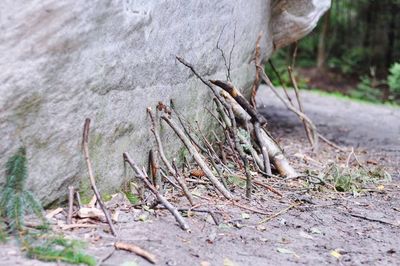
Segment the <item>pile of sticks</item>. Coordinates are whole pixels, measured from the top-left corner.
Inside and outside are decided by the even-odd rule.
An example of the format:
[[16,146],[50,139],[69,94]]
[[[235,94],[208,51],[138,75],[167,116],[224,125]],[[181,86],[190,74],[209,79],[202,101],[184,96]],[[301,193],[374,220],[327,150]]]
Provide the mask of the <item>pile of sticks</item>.
[[210,89],[213,94],[213,99],[216,113],[207,109],[221,127],[224,139],[213,132],[216,143],[212,143],[203,133],[197,124],[197,130],[177,111],[172,101],[169,106],[160,101],[155,111],[148,106],[147,111],[156,145],[150,152],[149,168],[150,178],[145,168],[140,168],[128,153],[124,153],[123,159],[131,166],[135,173],[160,203],[173,214],[182,229],[189,231],[189,227],[177,209],[163,196],[163,186],[165,181],[174,187],[182,191],[191,206],[195,206],[195,200],[186,183],[185,173],[179,171],[176,165],[176,158],[170,161],[165,154],[159,131],[162,123],[170,127],[186,148],[197,165],[197,170],[192,169],[187,159],[188,176],[203,177],[207,178],[206,182],[212,186],[218,194],[229,200],[235,199],[224,173],[233,173],[228,165],[231,159],[231,165],[235,165],[244,174],[246,182],[245,195],[249,199],[252,193],[253,185],[260,185],[281,196],[283,196],[273,188],[263,183],[257,181],[253,182],[251,172],[256,172],[266,177],[277,177],[273,173],[285,177],[293,177],[298,175],[290,165],[281,148],[268,131],[266,127],[267,121],[230,82],[218,80],[206,80],[199,74],[191,64],[181,57],[175,58],[185,66]]

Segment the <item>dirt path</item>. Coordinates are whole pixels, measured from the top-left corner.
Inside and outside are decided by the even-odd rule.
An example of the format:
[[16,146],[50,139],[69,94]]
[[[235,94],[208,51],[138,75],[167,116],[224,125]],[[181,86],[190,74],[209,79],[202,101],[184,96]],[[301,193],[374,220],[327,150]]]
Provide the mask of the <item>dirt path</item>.
[[[305,91],[301,91],[301,96],[304,107],[307,114],[314,122],[322,134],[329,139],[340,145],[347,147],[353,147],[362,150],[367,150],[369,158],[382,158],[382,164],[390,168],[394,177],[399,177],[400,173],[400,108],[366,103],[361,103],[345,99],[340,99],[333,96],[323,96],[315,92]],[[306,142],[304,130],[296,115],[286,109],[284,105],[264,86],[261,86],[258,96],[258,102],[260,109],[270,122],[273,131],[278,135],[286,139],[295,139],[301,141]],[[289,91],[290,94],[295,100],[293,91]]]
[[[388,167],[395,178],[393,183],[385,185],[384,191],[366,193],[360,197],[352,197],[348,195],[321,194],[303,195],[308,199],[301,204],[261,225],[257,224],[263,219],[288,208],[293,204],[292,198],[297,195],[286,191],[283,199],[269,192],[259,191],[262,195],[252,202],[240,201],[264,212],[268,215],[255,214],[222,202],[217,209],[221,210],[219,226],[214,225],[210,218],[203,214],[196,214],[188,220],[192,230],[191,234],[181,231],[171,216],[164,211],[157,211],[156,216],[143,210],[131,209],[122,212],[118,226],[122,241],[131,242],[144,248],[156,255],[159,265],[286,265],[323,265],[327,264],[340,265],[400,265],[400,186],[398,182],[400,155],[400,109],[355,103],[305,92],[303,96],[307,112],[314,120],[324,135],[342,145],[358,147],[358,152],[366,148],[369,152],[359,155],[368,158],[373,158]],[[267,92],[261,88],[259,100],[273,128],[273,133],[280,138],[290,152],[307,152],[307,146],[302,125]],[[69,234],[78,235],[91,243],[87,251],[99,258],[105,258],[112,250],[113,239],[103,232],[104,225],[97,230],[85,229]],[[1,265],[48,265],[41,262],[26,260],[8,243],[0,249]],[[101,265],[152,265],[143,259],[124,251],[117,251]],[[300,143],[293,146],[289,147],[289,143]],[[142,215],[146,215],[147,219],[141,219]]]

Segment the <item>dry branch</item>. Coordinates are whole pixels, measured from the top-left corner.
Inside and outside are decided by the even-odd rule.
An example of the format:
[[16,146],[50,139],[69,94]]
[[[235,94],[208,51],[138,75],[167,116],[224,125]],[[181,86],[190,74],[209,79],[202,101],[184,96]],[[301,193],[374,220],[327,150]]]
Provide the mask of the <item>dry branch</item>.
[[117,237],[117,234],[115,228],[114,228],[112,220],[108,211],[104,204],[104,203],[98,190],[96,185],[94,176],[90,159],[89,154],[89,135],[90,119],[86,118],[84,126],[83,134],[83,138],[82,142],[84,155],[88,170],[91,187],[101,208],[105,215],[107,223],[108,223],[112,234]]
[[162,115],[161,118],[171,127],[187,148],[188,150],[193,156],[195,160],[202,169],[208,178],[213,184],[227,199],[231,199],[232,195],[214,175],[195,148],[190,141],[186,136],[182,130],[177,126],[175,122],[165,115]]
[[132,168],[135,172],[136,174],[144,183],[156,197],[160,203],[164,205],[171,213],[175,218],[183,230],[187,231],[189,230],[189,226],[188,225],[184,219],[179,213],[175,207],[164,197],[162,196],[150,182],[148,179],[147,174],[141,170],[140,169],[133,160],[132,160],[127,152],[126,151],[123,155],[124,161],[128,162],[128,163]]
[[148,261],[153,264],[156,264],[156,256],[147,251],[135,245],[129,243],[119,242],[115,242],[114,247],[119,250],[123,250],[131,252],[136,254],[137,255],[142,257]]

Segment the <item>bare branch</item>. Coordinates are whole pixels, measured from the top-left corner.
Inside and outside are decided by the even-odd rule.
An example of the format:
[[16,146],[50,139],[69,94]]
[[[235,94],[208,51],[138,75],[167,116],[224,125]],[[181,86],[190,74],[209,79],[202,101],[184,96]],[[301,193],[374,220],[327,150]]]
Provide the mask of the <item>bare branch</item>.
[[92,189],[101,208],[105,215],[107,222],[109,225],[111,232],[114,236],[118,236],[117,235],[115,228],[114,228],[112,220],[108,211],[104,204],[104,203],[98,190],[96,185],[94,176],[90,159],[89,154],[89,147],[88,143],[89,139],[89,135],[90,119],[86,118],[84,126],[82,142],[85,160],[87,165],[89,176],[90,181]]

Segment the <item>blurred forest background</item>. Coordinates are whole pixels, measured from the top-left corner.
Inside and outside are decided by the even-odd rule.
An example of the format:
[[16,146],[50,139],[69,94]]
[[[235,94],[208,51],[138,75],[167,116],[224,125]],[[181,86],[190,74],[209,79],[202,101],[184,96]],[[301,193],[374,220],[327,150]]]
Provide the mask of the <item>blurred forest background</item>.
[[[295,53],[295,68],[300,88],[307,89],[316,89],[367,101],[400,104],[400,0],[333,0],[331,8],[320,21],[316,29],[308,36],[293,45],[280,50],[272,56],[272,61],[285,83],[289,84],[290,82],[286,67],[292,64]],[[271,65],[267,64],[266,69],[272,78],[273,77]],[[279,86],[278,80],[275,75],[273,82]]]

